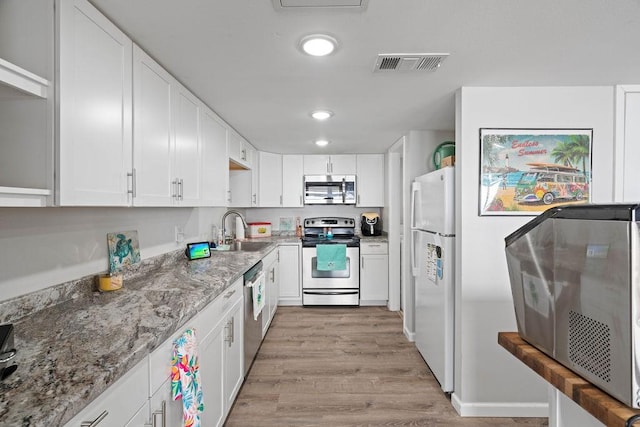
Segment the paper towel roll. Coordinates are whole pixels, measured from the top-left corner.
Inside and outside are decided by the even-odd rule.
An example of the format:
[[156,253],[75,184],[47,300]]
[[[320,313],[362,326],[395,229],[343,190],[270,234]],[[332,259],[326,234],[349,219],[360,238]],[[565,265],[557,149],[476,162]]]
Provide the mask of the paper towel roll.
[[238,217],[236,217],[236,231],[235,229],[236,238],[241,240],[245,239],[245,231],[242,220]]

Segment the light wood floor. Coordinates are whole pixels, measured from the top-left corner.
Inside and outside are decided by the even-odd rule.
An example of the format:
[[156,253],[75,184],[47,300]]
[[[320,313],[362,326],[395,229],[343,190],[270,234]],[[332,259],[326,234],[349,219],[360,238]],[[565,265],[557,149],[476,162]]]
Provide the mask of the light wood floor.
[[387,311],[385,307],[325,308],[280,307],[228,418],[226,426],[340,426],[363,425],[406,426],[468,426],[481,427],[508,426],[531,427],[548,425],[546,419],[504,418],[462,418],[458,416],[412,343],[408,342],[402,333],[402,321],[397,313]]

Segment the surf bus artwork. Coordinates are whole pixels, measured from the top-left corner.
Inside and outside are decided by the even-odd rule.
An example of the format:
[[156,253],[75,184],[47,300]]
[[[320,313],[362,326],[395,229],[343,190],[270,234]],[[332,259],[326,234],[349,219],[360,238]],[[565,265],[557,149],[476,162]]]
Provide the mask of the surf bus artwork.
[[515,201],[522,204],[535,203],[541,202],[546,205],[550,205],[556,201],[562,201],[571,200],[582,201],[589,196],[589,191],[587,179],[584,173],[575,168],[562,165],[545,163],[526,163],[531,167],[529,171],[523,173],[516,185],[515,192]]

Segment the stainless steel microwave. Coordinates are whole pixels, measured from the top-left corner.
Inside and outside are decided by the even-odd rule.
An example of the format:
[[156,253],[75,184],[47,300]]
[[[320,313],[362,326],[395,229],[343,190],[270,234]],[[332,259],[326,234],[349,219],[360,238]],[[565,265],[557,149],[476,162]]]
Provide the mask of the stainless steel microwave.
[[330,204],[355,205],[356,201],[356,179],[355,175],[304,175],[304,204],[308,205],[319,204]]

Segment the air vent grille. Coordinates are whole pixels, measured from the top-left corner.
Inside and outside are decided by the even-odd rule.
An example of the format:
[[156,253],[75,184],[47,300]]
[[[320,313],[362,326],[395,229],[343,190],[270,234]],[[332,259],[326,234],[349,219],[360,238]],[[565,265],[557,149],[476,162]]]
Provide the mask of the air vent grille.
[[440,54],[378,54],[374,68],[374,72],[383,71],[434,71],[438,69],[442,63],[449,55],[448,53]]
[[605,324],[576,312],[570,310],[569,317],[569,360],[573,363],[599,378],[608,383],[611,381],[611,339],[610,328]]

